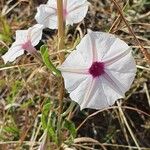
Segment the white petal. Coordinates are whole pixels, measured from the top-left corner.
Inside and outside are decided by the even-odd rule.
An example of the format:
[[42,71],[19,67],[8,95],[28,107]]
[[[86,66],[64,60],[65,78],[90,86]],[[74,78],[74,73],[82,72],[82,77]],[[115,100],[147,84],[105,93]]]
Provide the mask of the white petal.
[[28,31],[28,37],[32,44],[32,46],[36,46],[38,44],[42,37],[43,25],[37,24],[35,25],[34,26],[29,28]]
[[73,91],[78,87],[80,83],[87,79],[88,76],[85,74],[72,73],[66,72],[62,72],[62,76],[64,77],[65,87],[67,89],[68,93],[69,93]]
[[[78,86],[72,91],[71,90],[70,97],[71,99],[76,102],[80,105],[83,103],[84,98],[86,95],[87,93],[88,95],[89,87],[91,86],[92,80],[93,80],[91,76],[89,76],[84,80],[82,80]],[[81,109],[83,109],[82,107]]]
[[[116,83],[118,86],[119,87],[125,87],[123,88],[122,89],[123,93],[124,93],[128,90],[129,90],[130,87],[135,77],[136,71],[136,65],[134,60],[131,54],[131,52],[128,53],[123,57],[109,65],[105,67],[105,72],[113,78],[115,79]],[[123,85],[120,85],[121,84]]]
[[[114,104],[116,100],[120,99],[118,98],[123,98],[124,96],[124,95],[121,90],[122,90],[120,86],[119,88],[118,85],[119,85],[122,83],[117,84],[116,81],[117,80],[113,81],[110,82],[110,79],[106,79],[107,77],[100,76],[102,77],[100,77],[101,83],[101,85],[103,89],[106,99],[107,97],[108,106],[110,106]],[[116,87],[116,83],[117,85]]]
[[[123,41],[118,38],[116,38],[112,35],[110,33],[110,39],[111,37],[113,42],[111,44],[109,49],[106,50],[104,54],[101,58],[103,61],[107,61],[113,58],[113,57],[126,52],[126,51],[130,52],[130,48],[129,50],[130,47]],[[108,44],[106,43],[105,43],[106,45]]]
[[48,0],[47,4],[52,7],[55,8],[57,8],[57,0]]
[[17,30],[16,33],[16,41],[19,45],[19,42],[21,44],[26,42],[27,41],[28,31],[29,30]]
[[88,69],[92,64],[94,57],[95,59],[96,52],[95,48],[95,44],[92,39],[89,32],[89,34],[85,35],[83,39],[82,39],[80,43],[76,48],[78,50],[74,50],[67,58],[64,62],[59,68],[61,71],[62,69],[60,68],[69,68],[67,67],[74,69],[74,68],[81,69]]
[[98,78],[94,79],[90,76],[87,76],[89,77],[82,81],[81,82],[70,94],[71,99],[77,102],[80,106],[81,110],[85,108],[101,109],[104,108],[108,107],[109,105],[107,98],[107,97],[104,92],[102,85],[102,81]]
[[88,35],[89,33],[91,37],[95,43],[95,48],[97,52],[97,57],[98,61],[101,61],[104,56],[108,51],[114,42],[115,42],[116,38],[114,35],[102,32],[94,32],[90,30],[88,30]]
[[89,2],[86,1],[88,0],[68,0],[67,3],[67,10],[68,14],[66,20],[66,24],[68,24],[72,25],[73,23],[77,23],[83,20],[86,15],[88,10]]
[[[129,49],[124,52],[128,52],[126,53],[117,54],[115,55],[119,55],[117,56],[113,56],[115,57],[108,59],[106,62],[105,60],[106,64],[105,66],[106,70],[122,73],[131,73],[135,74],[136,72],[136,66],[135,61],[132,55],[130,50]],[[123,56],[120,54],[125,54],[122,58],[121,56]],[[120,56],[119,58],[118,56]],[[114,63],[111,63],[112,62]]]
[[9,50],[8,49],[8,53],[7,51],[2,57],[5,63],[9,62],[13,62],[16,58],[24,54],[24,50],[20,47],[22,46],[17,44],[18,43],[13,43]]
[[[81,41],[77,46],[77,48],[76,46],[78,52],[81,54],[82,58],[83,59],[85,64],[88,68],[92,65],[93,61],[95,61],[97,58],[97,54],[95,42],[93,39],[94,38],[92,34],[91,33],[90,31],[89,33],[84,36]],[[77,62],[79,59],[78,57]]]
[[58,28],[57,21],[57,9],[49,5],[46,4],[44,5],[45,4],[41,5],[37,8],[37,13],[35,17],[35,18],[38,23],[43,25],[48,28],[52,29],[56,29]]
[[107,70],[106,73],[108,74],[112,81],[110,84],[112,83],[112,86],[113,84],[116,88],[119,94],[120,91],[120,95],[124,96],[125,92],[128,90],[129,90],[130,87],[135,77],[135,73],[129,72],[121,72],[123,73],[114,71]]
[[88,65],[81,53],[77,50],[74,50],[66,59],[63,63],[59,68],[60,70],[64,70],[65,68],[80,69],[84,69],[88,68]]
[[82,108],[86,108],[101,109],[106,108],[110,106],[110,105],[107,99],[107,94],[106,96],[102,85],[102,83],[103,81],[99,78],[98,77],[95,81],[95,85],[93,91],[92,91],[89,103],[85,106]]

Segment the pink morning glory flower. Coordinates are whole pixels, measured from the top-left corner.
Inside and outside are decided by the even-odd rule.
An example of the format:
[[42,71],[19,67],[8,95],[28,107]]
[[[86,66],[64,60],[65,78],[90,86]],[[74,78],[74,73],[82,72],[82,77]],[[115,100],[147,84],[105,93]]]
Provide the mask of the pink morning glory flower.
[[76,102],[80,105],[81,109],[88,108],[99,109],[106,108],[114,104],[116,100],[125,96],[125,92],[129,89],[134,79],[136,71],[136,67],[135,62],[132,56],[130,47],[123,41],[111,34],[101,32],[97,32],[89,31],[84,37],[76,48],[67,58],[64,62],[58,69],[62,72],[62,76],[64,77],[65,87],[68,91],[72,100]]
[[[88,10],[89,2],[86,0],[63,0],[63,16],[66,22],[66,25],[73,25],[73,23],[78,23],[83,20],[86,15]],[[51,29],[56,29],[58,28],[57,19],[57,1],[55,0],[49,0],[47,4],[43,4],[41,5],[37,8],[37,13],[35,17],[36,21],[40,24],[42,24],[46,27],[50,28]]]
[[36,46],[38,44],[42,37],[42,35],[43,25],[37,24],[32,27],[31,27],[27,30],[17,30],[16,33],[16,40],[8,50],[2,57],[5,63],[14,61],[16,58],[22,55],[23,55],[25,50],[30,53],[36,53],[36,49],[33,47]]

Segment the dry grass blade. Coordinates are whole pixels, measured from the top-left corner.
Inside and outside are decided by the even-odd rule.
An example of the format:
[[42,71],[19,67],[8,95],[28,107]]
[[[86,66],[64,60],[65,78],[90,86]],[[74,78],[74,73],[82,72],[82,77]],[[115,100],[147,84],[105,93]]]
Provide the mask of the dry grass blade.
[[118,102],[117,101],[118,108],[119,106],[119,111],[121,115],[128,130],[134,142],[137,147],[138,150],[140,150],[140,147],[136,138],[128,123],[126,118],[121,108],[121,104]]
[[116,1],[117,0],[112,0],[112,1],[116,7],[119,13],[127,27],[130,32],[133,36],[136,42],[140,47],[140,49],[147,61],[150,63],[150,54],[148,52],[143,46],[136,36],[134,32],[130,26],[127,20],[126,20],[120,7]]
[[[101,109],[103,110],[99,110],[95,112],[90,115],[84,120],[82,122],[77,128],[77,130],[79,130],[87,120],[96,115],[104,111],[114,109],[119,109],[119,107],[117,106],[112,106],[112,107]],[[122,108],[131,110],[136,111],[145,115],[149,117],[150,117],[150,114],[147,113],[138,109],[131,107],[125,106],[120,107]]]
[[82,137],[74,139],[74,144],[83,143],[91,143],[99,145],[103,150],[106,150],[106,148],[98,141],[94,139],[87,137]]

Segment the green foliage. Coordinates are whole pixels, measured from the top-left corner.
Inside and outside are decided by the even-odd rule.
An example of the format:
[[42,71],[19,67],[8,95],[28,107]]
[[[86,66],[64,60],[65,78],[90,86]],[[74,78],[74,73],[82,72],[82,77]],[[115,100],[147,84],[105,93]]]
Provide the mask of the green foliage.
[[65,119],[64,122],[64,126],[62,126],[70,132],[70,137],[68,138],[69,142],[72,142],[76,136],[76,134],[77,134],[75,125],[72,121]]
[[23,103],[20,107],[22,108],[20,109],[26,109],[30,106],[34,104],[34,101],[32,99],[28,99],[27,101]]
[[18,92],[20,89],[22,85],[22,82],[18,80],[17,79],[13,85],[12,85],[10,94],[9,95],[7,98],[8,105],[9,104],[10,104],[14,102],[15,101],[15,97],[18,93]]
[[51,109],[52,105],[51,107],[51,102],[47,102],[49,103],[46,103],[43,107],[41,120],[43,129],[46,130],[49,136],[52,140],[53,141],[56,143],[58,143],[57,139],[57,135],[55,131],[55,129],[52,124],[52,118],[50,117],[52,117],[51,113],[52,115]]
[[19,135],[19,131],[17,127],[13,125],[9,125],[9,126],[4,127],[4,131],[10,134],[10,133],[14,135],[12,136],[18,137]]
[[42,46],[41,46],[40,50],[44,64],[48,67],[47,68],[51,70],[54,75],[59,76],[61,75],[60,71],[57,69],[56,68],[53,64],[49,58],[48,49],[48,47],[44,45]]
[[7,136],[5,135],[9,135],[9,140],[10,138],[14,139],[18,139],[20,131],[15,122],[15,121],[11,115],[10,115],[8,116],[7,117],[6,123],[3,127],[2,129],[1,127],[0,134],[0,139],[5,140],[7,139]]
[[6,42],[11,42],[11,30],[9,25],[5,17],[0,16],[0,26],[2,27],[0,33],[0,40]]
[[42,121],[42,125],[43,129],[46,129],[47,128],[48,114],[51,108],[51,106],[50,102],[48,103],[46,103],[43,107],[41,121]]

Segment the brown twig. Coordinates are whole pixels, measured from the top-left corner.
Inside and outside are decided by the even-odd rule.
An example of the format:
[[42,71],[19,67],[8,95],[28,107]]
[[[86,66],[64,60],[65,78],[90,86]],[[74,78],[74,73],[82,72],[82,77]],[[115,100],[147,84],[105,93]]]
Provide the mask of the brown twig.
[[130,26],[128,22],[125,18],[123,13],[120,7],[116,1],[117,0],[112,0],[112,1],[116,7],[121,17],[128,29],[130,33],[131,33],[135,40],[138,45],[139,45],[140,49],[144,56],[146,60],[150,63],[150,55],[146,49],[145,50],[141,43],[136,36],[134,32]]

